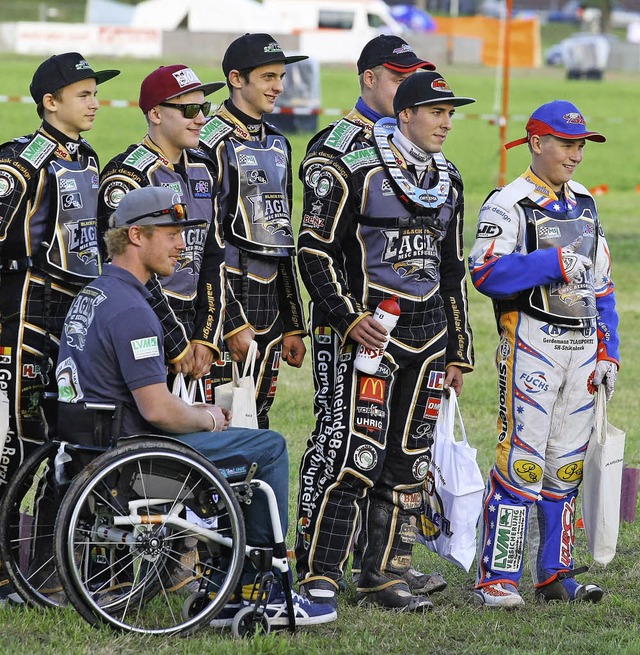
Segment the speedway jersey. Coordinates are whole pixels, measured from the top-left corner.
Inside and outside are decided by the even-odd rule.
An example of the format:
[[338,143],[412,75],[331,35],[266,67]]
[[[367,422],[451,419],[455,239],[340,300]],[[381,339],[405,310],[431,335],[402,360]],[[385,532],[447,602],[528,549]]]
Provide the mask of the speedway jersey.
[[[454,364],[467,371],[472,368],[473,356],[468,322],[464,263],[462,249],[463,201],[461,178],[455,166],[439,155],[445,170],[439,171],[434,164],[420,186],[425,189],[448,177],[451,181],[448,192],[438,208],[426,213],[401,200],[389,169],[383,162],[378,147],[370,146],[351,150],[333,159],[312,177],[305,189],[305,207],[299,239],[299,258],[301,274],[313,300],[343,340],[354,325],[366,315],[373,312],[381,300],[395,294],[399,297],[402,313],[392,336],[393,341],[408,350],[417,349],[436,334],[446,330],[448,334],[447,365]],[[413,185],[418,183],[397,150],[393,148],[397,162]],[[434,229],[434,221],[441,226]]]
[[98,159],[95,152],[83,138],[73,141],[46,123],[35,133],[4,144],[0,148],[0,267],[5,273],[35,268],[47,274],[69,288],[79,288],[101,273],[101,262],[98,245],[96,202],[98,183]]
[[[598,330],[598,358],[619,362],[618,318],[616,313],[609,250],[593,199],[585,187],[574,181],[569,181],[558,196],[529,168],[524,174],[502,189],[493,192],[480,210],[476,240],[470,253],[469,264],[473,282],[478,290],[494,299],[497,313],[516,309],[547,323],[564,328],[587,328],[596,322]],[[563,273],[560,249],[572,243],[581,238],[577,252],[589,258],[593,264],[580,278],[567,281]]]
[[[111,160],[102,170],[99,194],[99,217],[101,234],[108,230],[108,218],[117,207],[122,197],[132,189],[151,185],[172,188],[179,197],[179,201],[187,205],[190,218],[203,218],[203,224],[184,227],[185,248],[173,274],[158,279],[171,308],[181,322],[193,328],[193,333],[187,335],[190,341],[202,342],[217,351],[222,332],[222,319],[224,272],[224,246],[219,236],[214,214],[215,179],[210,160],[203,152],[193,149],[184,150],[178,165],[170,162],[148,136],[140,143],[131,145],[128,149]],[[169,353],[175,355],[175,349]]]
[[287,139],[270,124],[263,122],[259,136],[255,137],[244,123],[223,105],[201,130],[201,146],[217,164],[219,189],[218,204],[226,248],[226,269],[230,287],[229,298],[226,307],[225,338],[250,325],[262,332],[276,328],[285,336],[305,333],[303,311],[295,268],[293,231],[291,224],[292,187],[291,174],[291,149]]

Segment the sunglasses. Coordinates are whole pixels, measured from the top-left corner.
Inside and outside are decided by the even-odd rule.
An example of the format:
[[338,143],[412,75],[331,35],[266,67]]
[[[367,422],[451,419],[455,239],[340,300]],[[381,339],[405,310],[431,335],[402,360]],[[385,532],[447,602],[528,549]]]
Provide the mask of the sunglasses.
[[178,223],[187,220],[188,216],[187,207],[184,203],[175,203],[172,207],[143,214],[135,217],[126,221],[127,225],[132,224],[143,218],[150,217],[156,217],[165,215],[169,215],[174,222]]
[[206,118],[211,110],[212,103],[208,101],[201,104],[195,103],[182,104],[165,102],[159,103],[162,107],[171,107],[180,110],[185,118],[190,119],[194,119],[201,111]]

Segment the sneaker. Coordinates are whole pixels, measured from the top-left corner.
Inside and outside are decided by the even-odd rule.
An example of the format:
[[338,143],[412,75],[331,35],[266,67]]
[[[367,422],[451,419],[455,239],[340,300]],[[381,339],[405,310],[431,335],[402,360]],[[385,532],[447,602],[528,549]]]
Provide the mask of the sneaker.
[[338,584],[326,577],[312,577],[304,580],[299,583],[299,595],[314,603],[329,605],[336,610],[338,605],[337,594],[339,588]]
[[402,576],[409,586],[412,593],[417,594],[429,594],[443,591],[447,587],[447,583],[442,575],[438,573],[427,574],[413,568],[409,568]]
[[[314,602],[292,590],[293,608],[296,626],[303,626],[316,625],[331,622],[337,620],[337,609],[329,604],[322,604]],[[265,610],[267,616],[272,627],[288,627],[289,623],[286,600],[282,583],[278,580],[274,580]]]
[[433,602],[426,596],[412,594],[408,584],[403,580],[397,580],[392,584],[386,583],[377,588],[365,590],[358,588],[357,592],[358,605],[363,606],[374,606],[406,612],[424,612],[433,609]]
[[515,585],[508,583],[497,583],[480,587],[474,590],[474,600],[479,604],[494,607],[500,607],[511,608],[524,605],[524,601],[520,595]]
[[572,576],[568,577],[562,577],[560,573],[552,582],[537,588],[535,593],[536,599],[545,602],[561,601],[570,602],[590,602],[597,603],[602,599],[604,592],[598,585],[592,583],[582,584],[578,583]]
[[8,578],[4,577],[0,582],[0,607],[21,607],[25,605],[25,602],[22,597],[18,594],[13,585]]

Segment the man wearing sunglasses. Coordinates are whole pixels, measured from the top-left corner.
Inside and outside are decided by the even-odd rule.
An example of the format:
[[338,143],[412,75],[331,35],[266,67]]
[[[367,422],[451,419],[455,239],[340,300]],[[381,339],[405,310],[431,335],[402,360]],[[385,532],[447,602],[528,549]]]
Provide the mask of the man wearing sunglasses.
[[159,278],[151,277],[149,283],[154,295],[156,312],[161,318],[165,331],[165,354],[173,372],[181,372],[199,378],[207,374],[214,359],[218,359],[222,328],[224,249],[214,218],[215,175],[211,161],[198,148],[200,131],[211,108],[211,102],[204,99],[225,84],[221,82],[202,84],[191,68],[179,64],[157,68],[143,80],[140,91],[139,105],[145,116],[148,128],[145,138],[111,160],[102,171],[100,182],[99,205],[100,233],[106,232],[108,218],[118,206],[124,195],[134,189],[146,186],[161,186],[173,189],[182,204],[193,219],[201,219],[197,224],[188,224],[185,229],[186,248],[179,256],[175,270]]
[[[98,156],[81,135],[92,128],[99,106],[96,86],[120,74],[118,70],[95,71],[79,52],[67,52],[50,57],[37,68],[31,81],[30,92],[42,123],[34,133],[11,141],[0,146],[0,381],[6,382],[9,410],[8,432],[0,435],[0,495],[18,467],[39,442],[55,436],[55,403],[44,404],[44,391],[54,392],[53,368],[58,354],[58,342],[67,309],[79,290],[102,271],[97,232]],[[0,598],[9,586],[0,581]]]
[[231,359],[242,362],[246,357],[250,343],[255,337],[260,355],[256,376],[258,423],[260,427],[268,427],[268,412],[274,399],[281,358],[291,366],[301,367],[306,350],[302,338],[306,331],[294,259],[295,247],[291,221],[292,194],[291,149],[288,140],[262,117],[274,109],[278,97],[282,91],[286,65],[302,60],[307,56],[286,56],[277,42],[269,34],[246,34],[232,42],[225,53],[222,64],[230,96],[201,131],[201,147],[210,153],[218,168],[219,193],[218,202],[226,249],[226,267],[230,290],[225,313],[224,336],[225,358],[213,374],[218,384],[231,379]]

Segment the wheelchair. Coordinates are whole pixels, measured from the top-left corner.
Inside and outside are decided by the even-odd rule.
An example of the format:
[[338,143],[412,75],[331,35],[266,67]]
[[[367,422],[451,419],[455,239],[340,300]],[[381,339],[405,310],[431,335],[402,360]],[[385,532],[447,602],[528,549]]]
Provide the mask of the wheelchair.
[[[107,448],[52,441],[43,444],[26,459],[8,486],[0,504],[0,555],[10,580],[26,602],[47,608],[69,603],[92,625],[107,624],[119,630],[148,634],[190,634],[210,624],[237,592],[248,560],[254,573],[252,598],[234,616],[231,628],[235,638],[271,631],[265,610],[275,570],[281,573],[290,631],[296,630],[288,559],[274,491],[265,483],[254,477],[256,466],[219,470],[208,459],[184,443],[159,435],[138,435],[113,442],[104,435],[117,416],[116,405],[84,404],[94,419],[95,443],[109,443]],[[241,505],[250,503],[254,493],[266,493],[275,541],[273,549],[247,546]]]

